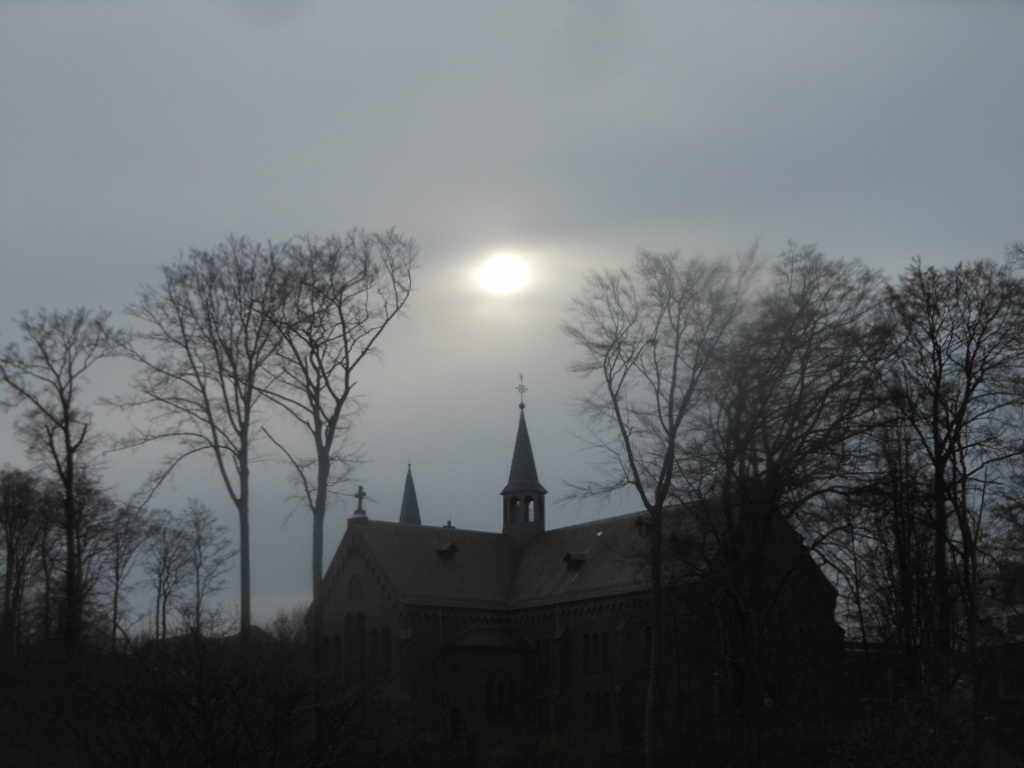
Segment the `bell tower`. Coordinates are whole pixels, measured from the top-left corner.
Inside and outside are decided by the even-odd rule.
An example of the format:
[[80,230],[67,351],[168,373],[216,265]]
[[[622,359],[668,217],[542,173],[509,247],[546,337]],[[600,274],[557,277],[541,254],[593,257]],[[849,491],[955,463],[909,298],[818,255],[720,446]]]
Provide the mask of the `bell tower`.
[[522,397],[526,390],[520,375],[521,382],[517,389],[521,395],[519,423],[508,482],[501,493],[503,500],[503,533],[512,537],[518,543],[523,543],[545,530],[545,496],[547,492],[539,481],[525,419],[525,405]]

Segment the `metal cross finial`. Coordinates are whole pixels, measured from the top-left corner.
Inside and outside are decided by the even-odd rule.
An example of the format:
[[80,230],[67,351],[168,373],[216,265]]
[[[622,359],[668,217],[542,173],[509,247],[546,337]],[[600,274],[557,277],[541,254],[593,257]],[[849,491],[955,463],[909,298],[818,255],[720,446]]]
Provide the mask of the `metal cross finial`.
[[520,408],[524,408],[525,406],[523,398],[524,394],[527,390],[523,382],[523,375],[519,373],[520,383],[516,388],[516,389],[520,394],[521,399],[520,404]]
[[357,493],[353,495],[358,501],[357,509],[355,514],[365,514],[365,510],[363,508],[363,499],[367,496],[362,485],[360,485]]

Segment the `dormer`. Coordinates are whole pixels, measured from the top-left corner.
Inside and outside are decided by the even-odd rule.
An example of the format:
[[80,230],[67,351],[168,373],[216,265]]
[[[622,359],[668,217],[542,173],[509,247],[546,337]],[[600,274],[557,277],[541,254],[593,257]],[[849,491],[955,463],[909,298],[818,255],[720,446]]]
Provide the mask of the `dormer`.
[[446,561],[454,561],[455,557],[459,550],[457,546],[454,542],[448,542],[444,544],[438,545],[436,549],[439,559]]
[[577,572],[584,566],[586,559],[586,553],[582,552],[567,552],[562,560],[566,563],[567,572]]

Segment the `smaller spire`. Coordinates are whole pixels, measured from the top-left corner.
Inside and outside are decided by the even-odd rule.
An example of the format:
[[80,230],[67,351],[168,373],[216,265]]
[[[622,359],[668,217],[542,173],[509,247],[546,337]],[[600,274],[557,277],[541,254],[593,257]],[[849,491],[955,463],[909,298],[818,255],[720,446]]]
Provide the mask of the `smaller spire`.
[[[513,453],[508,483],[502,493],[513,491],[530,490],[542,492],[546,492],[539,480],[523,409],[521,412]],[[522,403],[519,408],[524,409],[525,407]]]
[[525,418],[525,404],[522,397],[526,390],[521,378],[517,389],[521,396],[519,421],[508,481],[501,493],[503,500],[503,533],[509,535],[520,544],[545,530],[544,498],[547,492],[539,481]]
[[399,523],[403,524],[416,525],[421,525],[421,519],[418,506],[417,498],[411,471],[411,461],[408,466]]

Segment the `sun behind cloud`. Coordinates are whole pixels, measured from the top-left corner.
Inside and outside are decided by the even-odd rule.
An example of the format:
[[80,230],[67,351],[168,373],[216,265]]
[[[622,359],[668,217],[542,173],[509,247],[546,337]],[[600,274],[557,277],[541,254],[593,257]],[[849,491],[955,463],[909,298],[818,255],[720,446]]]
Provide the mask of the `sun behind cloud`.
[[530,270],[524,260],[512,254],[504,253],[494,256],[477,268],[474,274],[477,283],[489,292],[501,294],[513,293],[522,289],[530,280]]

